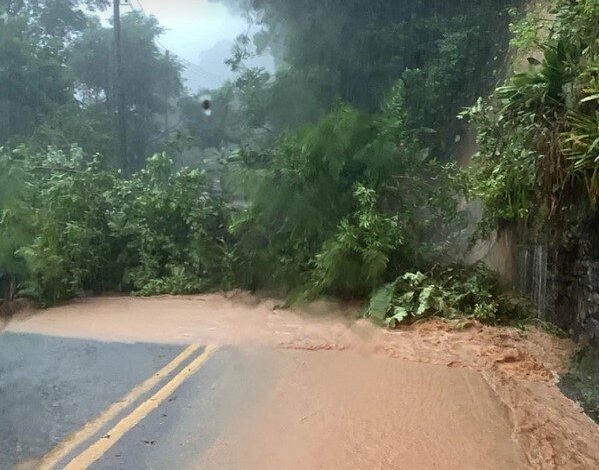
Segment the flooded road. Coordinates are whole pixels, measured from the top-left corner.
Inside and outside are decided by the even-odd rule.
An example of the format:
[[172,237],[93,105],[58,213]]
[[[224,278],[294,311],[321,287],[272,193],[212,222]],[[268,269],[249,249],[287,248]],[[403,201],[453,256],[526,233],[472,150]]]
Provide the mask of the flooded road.
[[[24,313],[12,320],[0,338],[2,376],[0,392],[12,419],[0,423],[1,452],[22,468],[39,468],[53,452],[62,455],[53,468],[79,468],[304,469],[382,468],[409,469],[595,468],[599,461],[599,428],[555,387],[555,373],[564,367],[571,344],[536,331],[524,333],[512,329],[483,327],[476,324],[452,325],[438,321],[394,332],[382,330],[352,316],[351,310],[327,303],[314,304],[301,311],[278,310],[274,301],[240,294],[145,299],[120,297],[88,299],[45,311]],[[44,413],[55,401],[74,411],[64,417],[62,412]],[[28,434],[41,421],[45,422],[34,439]],[[98,416],[117,410],[98,425]],[[190,354],[169,368],[186,350]]]

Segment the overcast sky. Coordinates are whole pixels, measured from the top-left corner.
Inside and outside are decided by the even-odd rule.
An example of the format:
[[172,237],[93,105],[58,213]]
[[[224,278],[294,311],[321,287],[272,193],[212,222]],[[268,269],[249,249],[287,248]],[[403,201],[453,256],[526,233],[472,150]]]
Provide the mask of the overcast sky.
[[[191,62],[197,62],[201,52],[211,48],[221,40],[232,40],[246,29],[246,23],[242,17],[232,15],[228,8],[223,5],[205,0],[127,0],[128,5],[122,0],[121,13],[123,14],[134,9],[143,9],[146,14],[156,16],[161,26],[167,30],[160,39],[160,43],[182,58]],[[105,18],[112,14],[111,9],[103,13]]]
[[[200,62],[204,62],[206,66],[202,69],[197,67],[184,73],[190,86],[196,90],[200,86],[213,87],[231,76],[225,66],[219,67],[213,66],[207,69],[208,64],[222,63],[228,56],[228,50],[226,56],[207,58],[207,54],[202,52],[208,51],[208,55],[214,50],[221,54],[223,50],[222,41],[231,41],[241,33],[246,31],[247,25],[244,18],[231,12],[227,7],[214,1],[202,0],[127,0],[128,5],[122,0],[121,13],[124,14],[133,9],[142,10],[148,15],[154,15],[166,31],[159,39],[160,44],[184,60],[196,65]],[[104,20],[112,15],[112,8],[102,13]]]

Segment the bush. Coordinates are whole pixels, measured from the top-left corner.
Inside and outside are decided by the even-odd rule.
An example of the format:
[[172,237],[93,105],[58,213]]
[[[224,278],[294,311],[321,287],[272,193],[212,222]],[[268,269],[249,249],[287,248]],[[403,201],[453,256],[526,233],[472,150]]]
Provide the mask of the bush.
[[270,162],[255,169],[245,165],[241,174],[247,187],[243,195],[248,204],[235,219],[232,230],[238,241],[235,247],[235,257],[244,275],[239,281],[243,287],[258,288],[301,289],[313,295],[323,293],[351,296],[366,295],[373,287],[405,270],[428,264],[455,228],[458,217],[456,193],[452,184],[453,169],[440,165],[407,129],[403,84],[400,80],[376,115],[366,115],[347,105],[340,105],[317,124],[284,137],[272,151]]
[[26,263],[16,252],[24,244],[32,240],[31,221],[26,215],[26,200],[29,193],[26,183],[27,173],[22,161],[15,156],[0,147],[0,300],[10,301],[28,274]]
[[[544,56],[542,61],[529,57],[530,70],[513,76],[487,100],[479,102],[464,114],[472,119],[477,129],[480,149],[469,172],[471,195],[484,201],[485,207],[479,235],[485,236],[492,230],[506,224],[529,220],[540,225],[563,218],[571,205],[594,213],[599,203],[599,42],[599,11],[595,0],[557,0],[555,10],[555,22],[543,35],[540,47]],[[518,33],[525,35],[531,33],[525,28]]]
[[108,226],[119,247],[117,261],[123,268],[123,288],[145,295],[170,293],[177,294],[198,292],[219,284],[224,275],[221,261],[227,237],[227,227],[223,204],[212,194],[210,183],[201,171],[187,169],[175,170],[173,163],[163,153],[149,158],[146,167],[128,179],[119,179],[110,197],[112,210],[108,215]]
[[402,244],[402,235],[397,216],[384,215],[376,208],[377,200],[376,192],[357,183],[354,194],[357,204],[357,211],[341,221],[333,238],[324,243],[321,250],[315,257],[315,266],[312,273],[311,286],[315,293],[329,292],[346,297],[367,295],[375,287],[381,284],[388,269],[391,255]]
[[51,148],[47,153],[35,155],[22,161],[28,172],[27,184],[30,192],[19,213],[18,221],[29,221],[28,230],[34,235],[30,241],[22,240],[16,255],[26,262],[28,277],[22,293],[35,298],[44,304],[50,304],[75,296],[81,295],[87,290],[103,290],[112,286],[114,279],[109,263],[115,253],[115,247],[110,237],[105,215],[110,207],[106,194],[113,189],[114,177],[99,169],[99,163],[97,159],[85,164],[80,149],[74,146],[68,154]]
[[178,294],[200,292],[231,280],[227,252],[228,240],[225,207],[217,196],[212,193],[209,182],[200,171],[186,169],[176,170],[172,162],[163,154],[150,157],[146,167],[129,178],[102,170],[98,157],[86,163],[79,148],[73,147],[68,153],[51,148],[46,153],[30,155],[23,149],[13,155],[1,154],[0,163],[12,178],[7,194],[1,194],[2,214],[0,221],[0,260],[5,281],[21,280],[21,295],[32,297],[42,304],[47,305],[91,292],[113,290],[132,291],[144,295],[168,293]]
[[374,293],[364,311],[365,316],[393,328],[402,323],[409,323],[436,316],[450,319],[461,318],[472,318],[484,323],[510,322],[529,317],[531,310],[529,306],[523,299],[514,298],[508,295],[503,295],[495,274],[482,264],[471,266],[452,265],[444,268],[437,267],[427,274],[407,272],[394,281],[380,288]]

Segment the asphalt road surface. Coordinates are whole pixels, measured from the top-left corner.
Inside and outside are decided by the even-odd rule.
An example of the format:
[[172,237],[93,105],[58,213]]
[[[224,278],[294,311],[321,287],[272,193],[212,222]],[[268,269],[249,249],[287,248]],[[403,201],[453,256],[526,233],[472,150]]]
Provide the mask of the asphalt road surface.
[[202,346],[110,343],[4,332],[0,336],[0,469],[19,468],[174,469],[191,467],[196,456],[202,453],[213,440],[227,419],[235,414],[239,407],[268,383],[264,380],[255,381],[243,388],[230,386],[225,399],[215,393],[215,384],[227,369],[243,377],[240,354],[226,348],[216,350]]
[[[536,331],[527,335],[512,329],[490,328],[451,329],[440,321],[390,333],[363,321],[347,321],[346,312],[312,314],[276,309],[271,302],[242,293],[231,296],[212,294],[190,297],[138,298],[90,298],[48,310],[27,312],[13,318],[0,335],[0,469],[70,469],[249,470],[360,469],[427,470],[582,469],[599,468],[599,436],[596,425],[559,391],[550,372],[562,361],[551,353],[566,347],[555,338]],[[333,305],[319,305],[329,312]]]
[[[430,365],[355,356],[344,352],[311,352],[258,348],[249,353],[234,347],[105,342],[10,332],[0,333],[0,469],[135,469],[393,468],[524,468],[522,453],[509,437],[505,410],[492,404],[495,400],[485,383],[474,373]],[[405,430],[401,446],[383,444],[385,435]],[[459,399],[443,404],[446,388],[451,388]],[[391,383],[381,378],[393,377]]]
[[[275,309],[272,301],[241,294],[230,297],[220,294],[189,297],[139,298],[90,298],[48,310],[27,312],[12,318],[0,335],[0,469],[101,469],[302,470],[306,469],[493,470],[529,468],[528,452],[516,435],[512,413],[477,367],[460,367],[463,360],[475,365],[485,350],[502,357],[495,344],[482,348],[477,330],[449,334],[443,325],[430,324],[427,330],[389,334],[367,322],[347,321],[346,312],[334,313],[334,304],[315,305],[326,312],[315,315]],[[593,441],[592,431],[581,422],[582,445]]]

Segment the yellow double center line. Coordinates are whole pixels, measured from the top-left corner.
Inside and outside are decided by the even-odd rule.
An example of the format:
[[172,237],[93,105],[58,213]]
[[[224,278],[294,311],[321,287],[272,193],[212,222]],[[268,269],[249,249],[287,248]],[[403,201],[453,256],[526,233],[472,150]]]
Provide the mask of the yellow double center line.
[[[129,414],[120,421],[102,437],[93,443],[73,459],[63,468],[72,470],[85,469],[107,452],[121,437],[161,404],[168,397],[188,378],[195,373],[210,356],[217,350],[217,346],[207,346],[203,352],[147,400],[142,403]],[[120,400],[112,405],[101,414],[70,435],[59,445],[43,457],[39,464],[38,469],[49,470],[53,468],[76,448],[95,434],[122,411],[137,400],[141,396],[153,388],[199,349],[200,345],[191,345],[157,373],[133,389]]]

